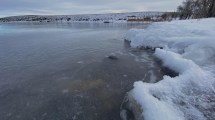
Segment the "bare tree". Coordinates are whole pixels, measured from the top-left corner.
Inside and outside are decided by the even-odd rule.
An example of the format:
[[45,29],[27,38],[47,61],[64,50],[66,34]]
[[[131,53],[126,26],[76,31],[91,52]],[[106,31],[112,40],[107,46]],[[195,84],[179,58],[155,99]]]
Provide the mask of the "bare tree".
[[187,0],[183,2],[182,5],[181,4],[178,8],[178,12],[180,12],[180,18],[183,19],[187,19],[191,18],[194,12],[194,6],[195,8],[194,0]]
[[208,17],[215,17],[215,0],[210,0],[208,13]]
[[181,19],[188,19],[192,17],[193,18],[202,18],[211,17],[215,17],[215,0],[187,0],[183,2],[178,8],[178,13],[179,11],[181,15],[180,16]]

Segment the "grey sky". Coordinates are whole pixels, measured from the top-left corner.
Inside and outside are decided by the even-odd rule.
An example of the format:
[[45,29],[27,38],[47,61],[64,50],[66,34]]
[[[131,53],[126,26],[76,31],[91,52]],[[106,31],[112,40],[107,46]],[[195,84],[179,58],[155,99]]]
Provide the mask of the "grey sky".
[[183,0],[0,0],[0,17],[15,15],[33,15],[31,14],[42,15],[63,14],[89,14],[108,13],[128,12],[145,11],[175,11],[177,7],[177,6],[181,4]]

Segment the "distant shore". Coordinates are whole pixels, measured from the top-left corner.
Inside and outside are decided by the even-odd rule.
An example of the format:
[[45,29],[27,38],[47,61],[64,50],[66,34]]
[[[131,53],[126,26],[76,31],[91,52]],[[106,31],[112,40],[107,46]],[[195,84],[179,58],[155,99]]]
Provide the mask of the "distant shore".
[[15,16],[0,18],[0,22],[18,22],[22,21],[30,22],[28,21],[46,22],[107,22],[128,22],[126,21],[133,22],[131,21],[138,22],[144,22],[144,20],[150,21],[148,20],[157,20],[167,16],[164,15],[167,14],[172,13],[170,12],[132,12],[130,13],[118,13],[100,14],[93,14],[75,15],[31,15]]

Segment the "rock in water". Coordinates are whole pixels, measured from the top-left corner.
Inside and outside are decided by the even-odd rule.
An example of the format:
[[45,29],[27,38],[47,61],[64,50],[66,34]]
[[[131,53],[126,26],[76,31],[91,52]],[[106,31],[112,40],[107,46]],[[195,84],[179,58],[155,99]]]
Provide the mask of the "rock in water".
[[113,53],[109,55],[108,54],[108,58],[112,60],[117,60],[118,59],[114,53]]
[[111,23],[108,21],[104,21],[104,23]]

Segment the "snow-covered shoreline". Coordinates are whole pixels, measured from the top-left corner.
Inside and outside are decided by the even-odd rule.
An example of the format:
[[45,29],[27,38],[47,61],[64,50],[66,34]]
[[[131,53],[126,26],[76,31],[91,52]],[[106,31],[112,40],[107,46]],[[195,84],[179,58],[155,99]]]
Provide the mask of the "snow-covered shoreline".
[[106,22],[104,21],[113,22],[127,22],[128,16],[144,17],[152,17],[150,18],[156,17],[154,18],[160,17],[165,13],[163,12],[153,12],[147,11],[149,12],[139,12],[121,13],[117,13],[99,14],[91,14],[73,15],[32,15],[16,16],[1,18],[0,17],[0,22],[3,21],[1,22],[25,21],[29,21],[46,22],[53,22],[57,21],[62,22],[98,22]]
[[179,76],[174,77],[164,76],[162,80],[157,83],[144,83],[141,81],[134,83],[134,89],[130,93],[132,96],[142,108],[142,114],[145,120],[157,120],[158,118],[161,120],[183,120],[194,119],[196,120],[215,119],[215,50],[215,18],[209,18],[211,19],[189,20],[167,22],[153,23],[146,29],[132,29],[126,34],[125,39],[131,42],[131,46],[135,48],[144,47],[157,48],[154,55],[163,61],[163,65],[168,67],[173,70],[179,73]]

